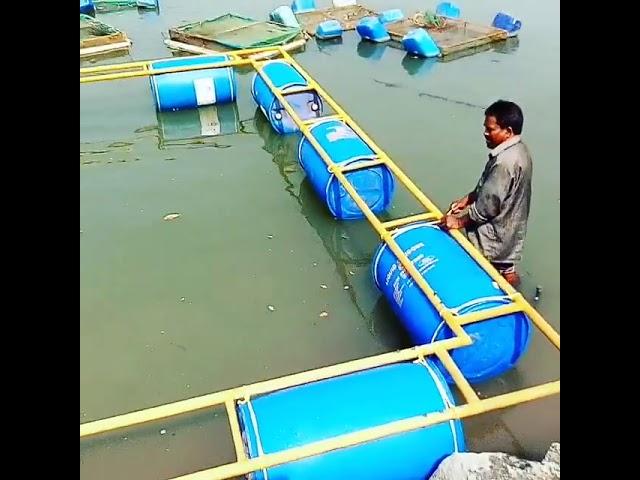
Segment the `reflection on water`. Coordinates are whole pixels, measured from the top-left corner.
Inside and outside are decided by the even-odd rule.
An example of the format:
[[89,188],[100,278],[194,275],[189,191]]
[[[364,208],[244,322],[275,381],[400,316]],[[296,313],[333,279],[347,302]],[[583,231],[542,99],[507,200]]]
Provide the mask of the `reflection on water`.
[[388,47],[387,43],[378,43],[362,40],[357,44],[357,53],[360,57],[368,59],[374,61],[380,61]]
[[429,74],[434,68],[438,61],[438,59],[434,58],[427,59],[413,56],[408,53],[402,58],[401,64],[404,69],[409,75],[414,76],[420,76]]
[[187,143],[193,144],[194,142],[184,142],[196,139],[204,139],[208,137],[216,137],[238,133],[240,129],[240,121],[237,106],[234,102],[229,104],[206,106],[194,109],[171,112],[157,112],[159,139],[159,148],[164,149],[174,146],[183,146]]

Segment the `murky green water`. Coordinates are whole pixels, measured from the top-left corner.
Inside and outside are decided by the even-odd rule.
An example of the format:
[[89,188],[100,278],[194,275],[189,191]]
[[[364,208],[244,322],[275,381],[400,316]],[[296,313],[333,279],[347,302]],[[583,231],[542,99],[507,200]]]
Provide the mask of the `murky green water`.
[[[83,422],[408,346],[399,324],[371,281],[369,263],[377,242],[367,222],[339,223],[332,220],[315,198],[296,162],[296,137],[278,137],[259,114],[249,94],[250,74],[241,75],[238,105],[218,111],[223,127],[236,134],[184,140],[201,132],[197,115],[156,115],[147,80],[140,79],[81,86],[80,142],[81,332],[80,418]],[[530,299],[537,284],[544,287],[538,310],[559,330],[559,9],[556,1],[492,1],[480,2],[460,1],[466,19],[487,24],[499,8],[518,14],[525,24],[518,40],[449,63],[406,59],[402,50],[359,43],[355,32],[346,33],[341,44],[321,45],[312,40],[296,59],[320,82],[440,207],[472,188],[487,157],[482,136],[482,108],[499,97],[517,100],[525,111],[525,137],[535,157],[533,203],[524,261],[522,290]],[[169,478],[233,459],[224,416],[201,415],[82,443],[81,476],[86,479]],[[541,457],[551,441],[559,440],[559,401],[557,397],[465,422],[469,446],[475,450],[502,450],[534,458]],[[160,36],[171,26],[232,11],[261,19],[280,2],[163,0],[160,15],[130,11],[98,16],[104,21],[126,31],[135,43],[131,57],[112,58],[109,62],[171,56]],[[493,394],[553,379],[559,376],[559,357],[538,335],[519,367],[481,390]],[[409,0],[394,3],[372,0],[365,3],[375,9],[400,7],[406,12],[435,5]],[[403,191],[394,202],[393,217],[418,211]],[[169,213],[182,214],[176,221],[162,220]]]

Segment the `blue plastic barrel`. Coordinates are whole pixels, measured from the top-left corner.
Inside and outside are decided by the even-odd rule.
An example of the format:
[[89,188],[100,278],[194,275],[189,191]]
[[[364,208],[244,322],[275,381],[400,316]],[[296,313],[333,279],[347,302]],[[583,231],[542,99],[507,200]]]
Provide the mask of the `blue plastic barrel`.
[[300,13],[304,13],[316,10],[315,0],[293,0],[291,7],[292,11],[297,14]]
[[384,24],[396,22],[400,21],[404,19],[404,15],[401,9],[390,9],[380,12],[378,16],[379,20]]
[[95,6],[92,0],[80,0],[80,14],[91,15],[91,16],[95,15]]
[[513,37],[517,35],[522,26],[522,22],[518,19],[508,14],[503,12],[497,13],[492,22],[492,26],[507,31],[509,37]]
[[324,40],[330,39],[337,38],[342,36],[343,30],[341,24],[336,20],[328,20],[318,24],[315,34],[317,39]]
[[[510,303],[505,294],[491,278],[451,236],[437,227],[423,222],[419,222],[394,231],[393,237],[448,309],[456,309],[459,315],[480,311]],[[528,347],[531,334],[531,323],[524,313],[519,312],[494,319],[470,324],[463,328],[473,339],[473,345],[453,350],[452,356],[469,382],[481,382],[498,376],[515,366]],[[423,344],[447,338],[453,335],[431,303],[405,270],[384,242],[375,253],[373,264],[373,274],[376,285],[380,289],[403,324],[415,344]],[[448,381],[452,382],[450,376],[443,370]]]
[[[296,125],[260,75],[256,73],[253,78],[251,92],[254,99],[265,116],[270,122],[275,131],[281,134],[292,133],[299,130]],[[285,93],[289,90],[307,87],[309,82],[291,65],[281,60],[274,60],[261,65],[261,70],[277,88]],[[323,106],[321,98],[315,90],[285,95],[287,101],[302,120],[306,120],[318,117],[322,114]]]
[[444,17],[454,19],[460,19],[461,15],[461,11],[459,7],[455,4],[451,2],[442,2],[436,6],[436,15]]
[[[273,453],[392,422],[443,410],[454,403],[448,386],[431,362],[395,364],[307,384],[268,394],[237,406],[248,458]],[[255,472],[252,477],[257,480],[424,480],[432,474],[443,459],[452,453],[466,450],[461,422],[457,420],[441,423],[425,428],[408,432]]]
[[439,48],[435,42],[425,29],[420,28],[416,28],[407,33],[403,38],[402,41],[403,48],[410,54],[426,58],[431,58],[439,56],[441,52]]
[[[328,167],[306,137],[302,137],[299,144],[298,155],[300,163],[318,196],[326,203],[330,212],[335,218],[343,220],[364,218],[363,213],[333,174],[328,171]],[[311,133],[335,164],[343,166],[351,166],[364,165],[376,157],[374,151],[350,128],[342,120],[320,120],[311,127]],[[379,213],[387,209],[393,198],[395,190],[395,180],[388,166],[381,164],[344,173],[346,177],[374,213]]]
[[[237,84],[235,73],[232,67],[223,67],[149,76],[156,105],[157,111],[171,111],[196,108],[200,106],[229,103],[236,100]],[[152,62],[149,69],[154,70],[194,65],[210,65],[230,60],[230,56],[224,55],[208,57],[186,57]]]
[[356,31],[363,39],[375,42],[385,42],[390,40],[390,36],[386,28],[380,20],[376,17],[371,16],[369,17],[365,17],[360,20],[356,26]]
[[195,109],[167,112],[158,112],[157,115],[160,140],[166,142],[185,140],[197,138],[219,136],[237,133],[239,129],[239,116],[237,106],[234,102],[229,104],[205,106]]
[[290,6],[279,6],[270,13],[270,19],[275,22],[282,24],[289,27],[296,28],[300,28],[299,23],[294,14]]

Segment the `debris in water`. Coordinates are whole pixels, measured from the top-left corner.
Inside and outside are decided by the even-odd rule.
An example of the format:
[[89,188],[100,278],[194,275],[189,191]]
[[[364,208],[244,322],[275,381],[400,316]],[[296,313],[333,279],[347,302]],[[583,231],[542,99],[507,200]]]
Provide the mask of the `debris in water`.
[[315,267],[319,264],[317,262],[313,262],[312,265],[314,267]]
[[166,433],[166,429],[162,429],[161,431],[160,429],[160,435],[165,435]]
[[542,293],[542,287],[543,286],[540,285],[536,286],[536,287],[534,299],[535,301],[539,301],[541,293]]
[[355,272],[354,272],[350,270],[349,273],[351,275],[355,275]]
[[269,239],[273,239],[274,237],[274,235],[270,234],[268,234],[267,237]]
[[323,289],[327,289],[328,288],[326,284],[322,284],[319,286]]
[[322,318],[329,316],[327,315],[329,314],[325,311],[323,311],[318,315]]
[[275,307],[272,305],[268,305],[267,307],[269,311],[273,312],[275,311]]
[[348,290],[350,288],[349,285],[345,285],[343,288],[345,289],[343,290]]
[[174,220],[182,216],[181,215],[180,213],[170,213],[172,214],[168,214],[163,217],[163,220],[168,221]]
[[161,334],[165,334],[165,331],[163,330],[160,331]]
[[185,301],[185,297],[181,297],[180,301],[183,302]]
[[128,440],[128,437],[124,436],[126,437],[123,437],[123,440],[126,440],[124,441]]

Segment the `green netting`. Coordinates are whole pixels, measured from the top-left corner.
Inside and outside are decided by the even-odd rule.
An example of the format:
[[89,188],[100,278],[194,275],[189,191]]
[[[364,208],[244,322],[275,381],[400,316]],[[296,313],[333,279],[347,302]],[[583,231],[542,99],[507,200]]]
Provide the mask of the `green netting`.
[[281,45],[292,40],[301,34],[301,29],[286,26],[275,22],[257,21],[253,19],[232,14],[226,14],[211,20],[196,22],[173,29],[188,37],[193,36],[194,38],[205,39],[233,49],[242,49]]
[[117,29],[96,19],[88,15],[80,14],[80,40],[97,37],[105,36],[120,33]]

